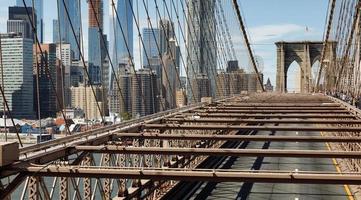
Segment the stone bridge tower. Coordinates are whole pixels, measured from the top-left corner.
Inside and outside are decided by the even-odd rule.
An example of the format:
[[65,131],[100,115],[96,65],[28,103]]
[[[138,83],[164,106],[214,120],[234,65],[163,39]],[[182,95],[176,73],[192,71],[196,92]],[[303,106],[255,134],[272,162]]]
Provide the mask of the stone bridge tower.
[[[300,41],[294,42],[286,42],[282,41],[275,43],[277,47],[277,68],[276,87],[276,91],[281,92],[287,92],[287,73],[290,66],[293,61],[296,61],[299,65],[301,69],[300,83],[301,89],[301,93],[311,92],[313,88],[312,79],[312,66],[318,59],[320,62],[322,50],[324,45],[323,42]],[[330,62],[334,60],[335,52],[335,45],[327,45],[327,48],[324,61]]]

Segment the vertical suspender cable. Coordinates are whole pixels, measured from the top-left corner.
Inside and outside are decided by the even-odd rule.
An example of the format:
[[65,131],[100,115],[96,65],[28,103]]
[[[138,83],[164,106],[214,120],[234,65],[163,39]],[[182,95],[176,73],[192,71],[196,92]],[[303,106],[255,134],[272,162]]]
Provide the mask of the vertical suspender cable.
[[[37,104],[37,115],[39,122],[39,126],[40,142],[41,140],[42,128],[41,121],[40,94],[40,90],[39,85],[40,87],[39,80],[39,72],[40,74],[39,64],[40,64],[43,66],[41,67],[46,67],[48,66],[44,66],[45,59],[41,58],[40,59],[40,63],[39,63],[37,42],[39,42],[36,40],[37,36],[37,23],[34,24],[34,33],[35,51],[35,55],[36,73],[36,86]],[[35,12],[34,0],[32,0],[32,19],[35,23]]]
[[[56,99],[59,106],[60,108],[61,106],[61,102],[57,93],[56,94],[56,90],[55,85],[50,72],[49,70],[45,70],[46,74],[47,74],[51,84],[53,91],[55,91],[56,95]],[[35,30],[34,21],[30,15],[29,10],[28,11],[27,6],[25,0],[23,0],[23,4],[26,9],[25,10],[27,14],[27,16],[30,22],[31,27],[34,33]],[[36,41],[37,48],[39,48],[40,53],[42,61],[43,60],[45,60],[44,54],[41,47],[38,37],[35,38],[37,42]],[[66,124],[66,129],[68,132],[69,135],[70,133],[70,131],[68,126]],[[63,111],[61,109],[61,113],[64,119],[65,119],[65,115]]]
[[[88,78],[90,83],[90,87],[92,92],[95,99],[97,108],[102,118],[102,122],[104,123],[105,122],[104,115],[101,108],[100,108],[99,104],[97,100],[97,96],[93,86],[92,83],[91,85],[92,81],[90,75],[87,69],[86,69],[84,56],[82,52],[80,52],[80,56],[83,63],[83,67]],[[76,37],[76,36],[73,24],[71,19],[69,13],[67,6],[64,0],[62,0],[64,8],[66,12],[66,15],[69,21],[70,26],[74,37]],[[80,51],[81,49],[79,42],[80,41],[75,40],[77,45],[78,50]]]
[[[3,59],[2,52],[1,33],[0,35],[0,62],[1,78],[1,86],[5,92],[4,78]],[[3,96],[3,114],[2,118],[4,122],[5,139],[5,142],[7,142],[8,138],[8,134],[6,120],[6,109],[5,100],[5,96]]]
[[[62,110],[63,110],[65,116],[66,116],[66,109],[64,109],[65,107],[65,93],[64,80],[65,71],[64,69],[65,65],[63,65],[63,61],[62,46],[62,40],[60,16],[60,7],[59,0],[57,0],[57,5],[58,11],[57,15],[58,19],[58,34],[59,42],[58,40],[59,46],[59,65],[60,69],[61,85],[62,104],[61,104],[62,106],[58,108]],[[67,122],[66,118],[64,118],[64,123],[67,124]],[[56,50],[57,52],[57,47]]]

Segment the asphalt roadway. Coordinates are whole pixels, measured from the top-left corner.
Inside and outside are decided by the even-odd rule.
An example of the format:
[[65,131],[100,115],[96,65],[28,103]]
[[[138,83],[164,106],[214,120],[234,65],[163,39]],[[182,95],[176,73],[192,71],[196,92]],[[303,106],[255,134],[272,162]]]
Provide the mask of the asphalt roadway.
[[[327,185],[305,184],[293,184],[247,183],[240,183],[224,182],[213,185],[213,187],[209,187],[209,183],[204,183],[190,199],[202,199],[217,200],[221,199],[254,200],[326,200],[346,200],[350,199],[345,190],[345,186],[341,185]],[[318,171],[337,171],[332,159],[308,158],[260,158],[242,157],[240,158],[235,158],[234,162],[230,169],[250,170],[248,169],[270,170]],[[324,150],[328,148],[325,143],[312,143],[290,142],[251,142],[247,145],[247,149],[272,149],[307,150]],[[294,136],[320,135],[320,132],[297,132],[293,131],[283,132],[277,132],[273,133],[265,131],[260,131],[256,135],[267,135],[272,134]],[[206,193],[204,188],[208,188]]]

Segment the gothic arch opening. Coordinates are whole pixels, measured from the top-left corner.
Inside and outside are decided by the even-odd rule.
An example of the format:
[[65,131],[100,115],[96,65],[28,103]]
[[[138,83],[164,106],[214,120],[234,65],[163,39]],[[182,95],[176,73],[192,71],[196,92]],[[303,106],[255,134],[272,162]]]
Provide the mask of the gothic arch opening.
[[289,66],[286,72],[287,78],[287,82],[286,87],[287,85],[286,91],[289,93],[300,93],[301,91],[301,81],[302,71],[301,67],[297,61],[295,59]]
[[312,83],[313,87],[315,85],[317,80],[318,74],[320,67],[321,63],[320,63],[319,59],[316,59],[313,63],[311,67],[311,73]]

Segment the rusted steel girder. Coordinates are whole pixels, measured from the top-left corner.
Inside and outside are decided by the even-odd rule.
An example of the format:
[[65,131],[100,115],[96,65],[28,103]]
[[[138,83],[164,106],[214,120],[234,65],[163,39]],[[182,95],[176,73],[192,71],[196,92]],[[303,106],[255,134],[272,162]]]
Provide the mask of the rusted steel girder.
[[361,124],[361,120],[326,120],[320,119],[322,120],[316,119],[317,120],[297,119],[245,119],[239,118],[241,119],[229,118],[227,119],[225,118],[218,119],[212,118],[167,118],[163,120],[165,121],[176,122],[186,122],[203,123],[201,122],[207,123],[211,122],[216,123],[267,123],[288,124]]
[[176,117],[181,116],[179,117],[190,116],[195,116],[193,115],[204,117],[224,117],[253,118],[255,117],[260,118],[349,118],[356,119],[356,117],[350,114],[251,114],[231,113],[183,113],[180,115],[176,115]]
[[221,106],[216,106],[208,107],[210,106],[200,108],[203,109],[210,109],[237,110],[346,110],[342,107],[337,106],[327,107],[310,107],[312,106],[304,107],[291,107],[285,106],[275,107],[271,107],[249,106],[227,106],[219,105]]
[[325,108],[331,108],[331,109],[335,107],[337,108],[341,106],[340,105],[339,103],[297,103],[273,103],[269,102],[265,103],[238,103],[234,102],[236,103],[224,103],[217,105],[220,107],[254,107],[265,108],[263,107],[272,108],[286,107],[299,108],[306,107]]
[[306,127],[302,127],[296,126],[298,127],[288,126],[254,126],[232,125],[222,125],[218,124],[210,125],[201,125],[199,124],[195,125],[173,124],[145,124],[141,127],[144,129],[161,129],[166,130],[171,129],[194,130],[244,130],[267,131],[311,131],[334,132],[361,132],[361,127]]
[[285,113],[289,114],[308,113],[328,114],[331,113],[341,113],[345,114],[350,112],[346,110],[303,110],[234,110],[230,110],[212,109],[196,109],[198,110],[194,110],[191,112],[195,112],[214,113],[263,113],[261,114],[266,113],[266,114],[273,113]]
[[229,149],[207,148],[170,148],[148,147],[131,147],[112,145],[106,145],[104,146],[75,146],[74,148],[80,151],[86,151],[96,153],[102,153],[125,154],[146,154],[169,155],[182,155],[186,156],[191,155],[219,156],[226,156],[249,157],[294,157],[327,158],[346,158],[361,159],[361,151],[354,151],[350,152],[340,151],[313,150],[286,150],[266,149],[268,150],[260,149]]
[[280,136],[258,135],[214,135],[192,134],[193,135],[187,134],[169,134],[147,133],[117,133],[113,136],[121,138],[128,138],[132,139],[136,138],[145,139],[149,139],[172,140],[212,140],[221,141],[225,140],[230,141],[274,141],[295,142],[348,142],[352,143],[361,142],[361,137],[350,137],[328,136]]
[[105,168],[101,167],[80,167],[76,166],[72,167],[56,166],[49,165],[51,166],[34,166],[22,169],[29,174],[36,173],[40,176],[71,177],[104,178],[125,179],[141,179],[164,180],[200,181],[225,182],[255,182],[278,183],[291,183],[298,184],[302,183],[313,184],[342,184],[361,185],[361,173],[349,173],[339,174],[331,172],[318,172],[272,171],[248,171],[226,170],[207,169],[197,170],[191,170],[156,168],[127,168],[109,167]]

